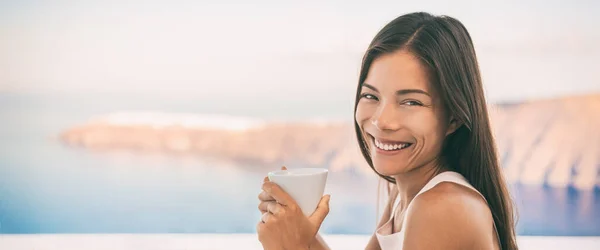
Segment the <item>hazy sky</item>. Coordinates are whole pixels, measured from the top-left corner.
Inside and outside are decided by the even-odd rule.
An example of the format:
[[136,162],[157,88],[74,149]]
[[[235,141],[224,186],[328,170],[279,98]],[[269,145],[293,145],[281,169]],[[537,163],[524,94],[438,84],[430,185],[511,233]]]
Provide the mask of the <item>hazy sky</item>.
[[419,10],[454,16],[465,24],[473,37],[480,61],[487,93],[492,100],[520,100],[525,98],[555,96],[573,93],[600,92],[600,1],[503,1],[496,3],[477,1],[329,1],[240,1],[245,4],[223,1],[17,1],[0,1],[0,91],[89,93],[96,92],[154,94],[190,96],[221,95],[233,98],[237,96],[269,94],[312,97],[343,96],[350,98],[355,89],[360,59],[364,50],[376,32],[390,20],[401,14]]

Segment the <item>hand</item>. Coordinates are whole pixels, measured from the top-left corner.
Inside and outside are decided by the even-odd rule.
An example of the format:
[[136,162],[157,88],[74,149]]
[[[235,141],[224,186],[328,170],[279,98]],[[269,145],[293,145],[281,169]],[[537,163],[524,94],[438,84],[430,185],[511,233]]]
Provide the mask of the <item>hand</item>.
[[[268,203],[272,203],[270,202],[276,203],[275,198],[274,198],[269,194],[263,190],[259,195],[258,197],[260,201],[258,208],[262,215],[263,214],[268,212],[267,209]],[[263,181],[263,184],[268,181],[269,181],[268,177],[265,177]],[[282,165],[281,170],[287,170],[287,169],[284,165],[283,167]]]
[[308,249],[309,245],[314,242],[317,233],[322,223],[329,211],[329,195],[324,196],[311,216],[307,217],[303,214],[296,202],[284,191],[279,186],[265,178],[263,185],[263,191],[259,195],[260,204],[259,209],[263,214],[261,221],[257,226],[258,237],[260,241],[265,249],[288,249],[292,250],[299,249]]

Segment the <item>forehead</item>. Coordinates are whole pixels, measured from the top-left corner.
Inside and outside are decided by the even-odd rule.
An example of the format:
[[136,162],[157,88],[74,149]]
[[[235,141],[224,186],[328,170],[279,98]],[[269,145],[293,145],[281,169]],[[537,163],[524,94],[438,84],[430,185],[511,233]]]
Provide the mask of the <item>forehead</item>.
[[401,50],[399,51],[381,56],[373,61],[369,70],[365,82],[370,85],[375,86],[378,90],[383,92],[390,91],[394,92],[401,89],[420,89],[431,93],[432,90],[429,83],[429,79],[426,68],[421,63],[418,58],[408,51]]

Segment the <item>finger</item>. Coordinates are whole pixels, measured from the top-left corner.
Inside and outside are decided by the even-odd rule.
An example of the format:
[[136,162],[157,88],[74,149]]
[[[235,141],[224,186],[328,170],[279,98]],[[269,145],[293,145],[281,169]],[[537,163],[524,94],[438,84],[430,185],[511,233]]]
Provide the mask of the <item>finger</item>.
[[275,200],[270,202],[261,202],[258,207],[261,213],[269,212],[268,211],[268,207],[270,203],[274,203],[276,204]]
[[265,224],[261,221],[262,222],[258,222],[256,228],[257,233],[259,237],[259,241],[260,239],[261,233],[263,229],[264,225]]
[[267,212],[268,213],[263,213],[261,218],[261,222],[266,223],[267,223],[272,215],[273,214],[271,214]]
[[261,214],[267,212],[267,205],[269,205],[265,203],[267,202],[260,202],[258,206],[258,208],[261,213]]
[[265,226],[266,226],[262,221],[257,223],[256,230],[258,235],[259,241],[263,242],[262,241],[264,236]]
[[279,186],[276,184],[272,182],[267,182],[263,184],[263,190],[268,194],[274,198],[277,202],[285,206],[295,205],[296,204],[292,197]]
[[258,197],[260,201],[275,201],[275,200],[272,196],[267,193],[267,192],[264,191],[260,193]]
[[311,215],[308,219],[314,224],[312,225],[317,225],[317,228],[320,228],[321,225],[327,215],[328,215],[329,211],[329,207],[330,195],[325,195],[320,201],[316,209]]
[[[264,176],[263,182],[267,182],[270,181],[267,175],[265,178]],[[281,170],[287,170],[287,169],[284,165],[283,167],[282,165]]]
[[267,225],[261,221],[259,222],[258,222],[256,226],[256,230],[259,242],[261,242],[262,245],[263,243],[263,242],[267,236],[267,229],[266,227]]
[[273,202],[269,202],[267,205],[267,211],[272,214],[275,215],[279,214],[280,210],[281,212],[283,208],[279,203]]

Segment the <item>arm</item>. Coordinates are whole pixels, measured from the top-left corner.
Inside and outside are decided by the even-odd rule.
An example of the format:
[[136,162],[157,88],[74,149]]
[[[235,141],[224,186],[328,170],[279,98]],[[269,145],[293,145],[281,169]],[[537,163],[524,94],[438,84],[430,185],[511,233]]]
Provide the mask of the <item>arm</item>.
[[[380,227],[387,222],[391,215],[391,210],[396,197],[398,196],[398,192],[394,185],[390,191],[390,195],[382,215],[376,229]],[[317,234],[312,244],[311,242],[310,248],[311,250],[315,249],[316,250],[329,250],[329,247],[319,234]],[[365,248],[365,249],[370,250],[379,250],[381,249],[378,241],[374,232]]]
[[[398,191],[395,185],[391,185],[389,192],[389,196],[381,218],[375,230],[380,227],[389,220],[394,202],[398,195]],[[310,244],[310,249],[323,250],[329,250],[330,248],[318,233],[317,234],[314,241]],[[365,248],[365,249],[370,250],[379,250],[381,249],[378,241],[374,232]],[[384,185],[390,185],[386,181],[382,181],[386,184]]]

